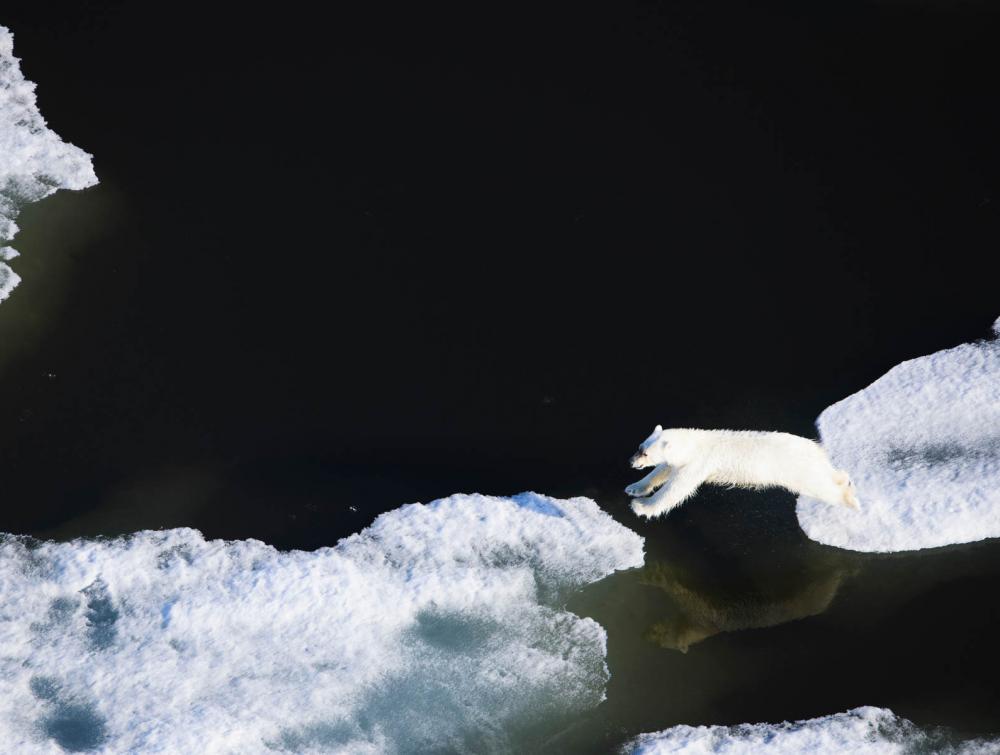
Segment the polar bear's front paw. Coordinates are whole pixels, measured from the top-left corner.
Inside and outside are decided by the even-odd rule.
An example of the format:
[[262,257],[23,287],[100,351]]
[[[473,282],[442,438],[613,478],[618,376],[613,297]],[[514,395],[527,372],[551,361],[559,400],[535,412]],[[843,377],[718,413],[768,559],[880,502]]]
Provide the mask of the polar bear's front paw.
[[637,482],[630,485],[625,488],[625,493],[631,497],[636,498],[649,496],[652,491],[650,487],[640,482]]
[[641,517],[650,518],[654,516],[655,512],[653,507],[636,500],[631,502],[631,508],[635,514]]

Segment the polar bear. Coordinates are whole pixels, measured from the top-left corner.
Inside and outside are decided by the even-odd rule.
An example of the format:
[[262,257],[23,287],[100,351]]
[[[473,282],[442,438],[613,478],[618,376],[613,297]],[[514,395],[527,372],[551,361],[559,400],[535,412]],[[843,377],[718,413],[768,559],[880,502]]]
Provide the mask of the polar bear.
[[859,503],[848,475],[834,468],[826,453],[818,443],[792,434],[771,432],[683,429],[664,429],[658,424],[653,432],[640,446],[630,463],[636,469],[655,467],[647,476],[626,488],[625,492],[634,499],[632,509],[638,515],[650,518],[667,512],[683,503],[704,483],[750,488],[779,487],[833,504],[858,509]]

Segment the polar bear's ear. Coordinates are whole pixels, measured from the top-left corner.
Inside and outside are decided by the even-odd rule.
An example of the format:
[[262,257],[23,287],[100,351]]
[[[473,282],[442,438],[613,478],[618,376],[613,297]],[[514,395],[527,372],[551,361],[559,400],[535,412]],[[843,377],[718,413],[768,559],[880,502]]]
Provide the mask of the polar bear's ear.
[[661,425],[657,424],[655,428],[654,432],[658,433],[662,432],[663,429]]

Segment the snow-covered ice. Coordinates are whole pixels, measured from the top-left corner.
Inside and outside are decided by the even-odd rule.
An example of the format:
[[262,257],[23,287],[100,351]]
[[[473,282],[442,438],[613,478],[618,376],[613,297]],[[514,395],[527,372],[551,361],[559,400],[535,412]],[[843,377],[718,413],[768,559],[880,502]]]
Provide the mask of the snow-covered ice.
[[899,364],[868,387],[824,410],[817,422],[823,444],[837,467],[848,470],[856,486],[862,508],[861,513],[800,497],[797,508],[800,524],[809,537],[826,544],[859,551],[885,552],[921,549],[1000,537],[1000,320],[996,321],[993,340],[967,344]]
[[61,189],[82,189],[97,183],[90,155],[77,147],[66,143],[48,127],[37,106],[34,83],[25,79],[20,69],[19,59],[13,56],[13,36],[8,28],[0,25],[0,302],[7,298],[21,279],[6,262],[13,257],[14,250],[4,244],[12,240],[18,230],[15,220],[21,207],[27,203],[37,201]]
[[846,712],[802,721],[773,724],[743,724],[735,726],[676,726],[660,732],[641,735],[627,744],[621,751],[633,755],[706,755],[710,753],[724,755],[798,755],[802,753],[872,755],[902,755],[906,753],[927,753],[963,755],[984,755],[997,752],[998,741],[977,740],[955,743],[944,730],[925,731],[889,710],[875,707],[860,707]]
[[108,753],[379,751],[511,750],[510,733],[586,710],[602,701],[607,678],[604,628],[561,608],[566,593],[618,570],[643,564],[643,539],[605,515],[590,499],[557,500],[528,492],[512,498],[458,495],[425,505],[410,504],[383,515],[365,530],[317,552],[280,552],[260,541],[206,541],[196,530],[143,531],[124,538],[35,543],[11,535],[0,538],[0,726],[7,750],[20,753],[56,753],[76,749]]

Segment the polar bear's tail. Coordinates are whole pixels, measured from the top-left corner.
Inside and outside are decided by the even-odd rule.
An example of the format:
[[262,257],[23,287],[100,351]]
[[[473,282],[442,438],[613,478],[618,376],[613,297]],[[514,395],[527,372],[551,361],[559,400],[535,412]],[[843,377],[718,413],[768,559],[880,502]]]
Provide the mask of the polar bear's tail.
[[843,504],[848,507],[856,510],[860,509],[860,505],[856,495],[854,486],[847,473],[841,470],[835,471],[834,481],[841,490]]

